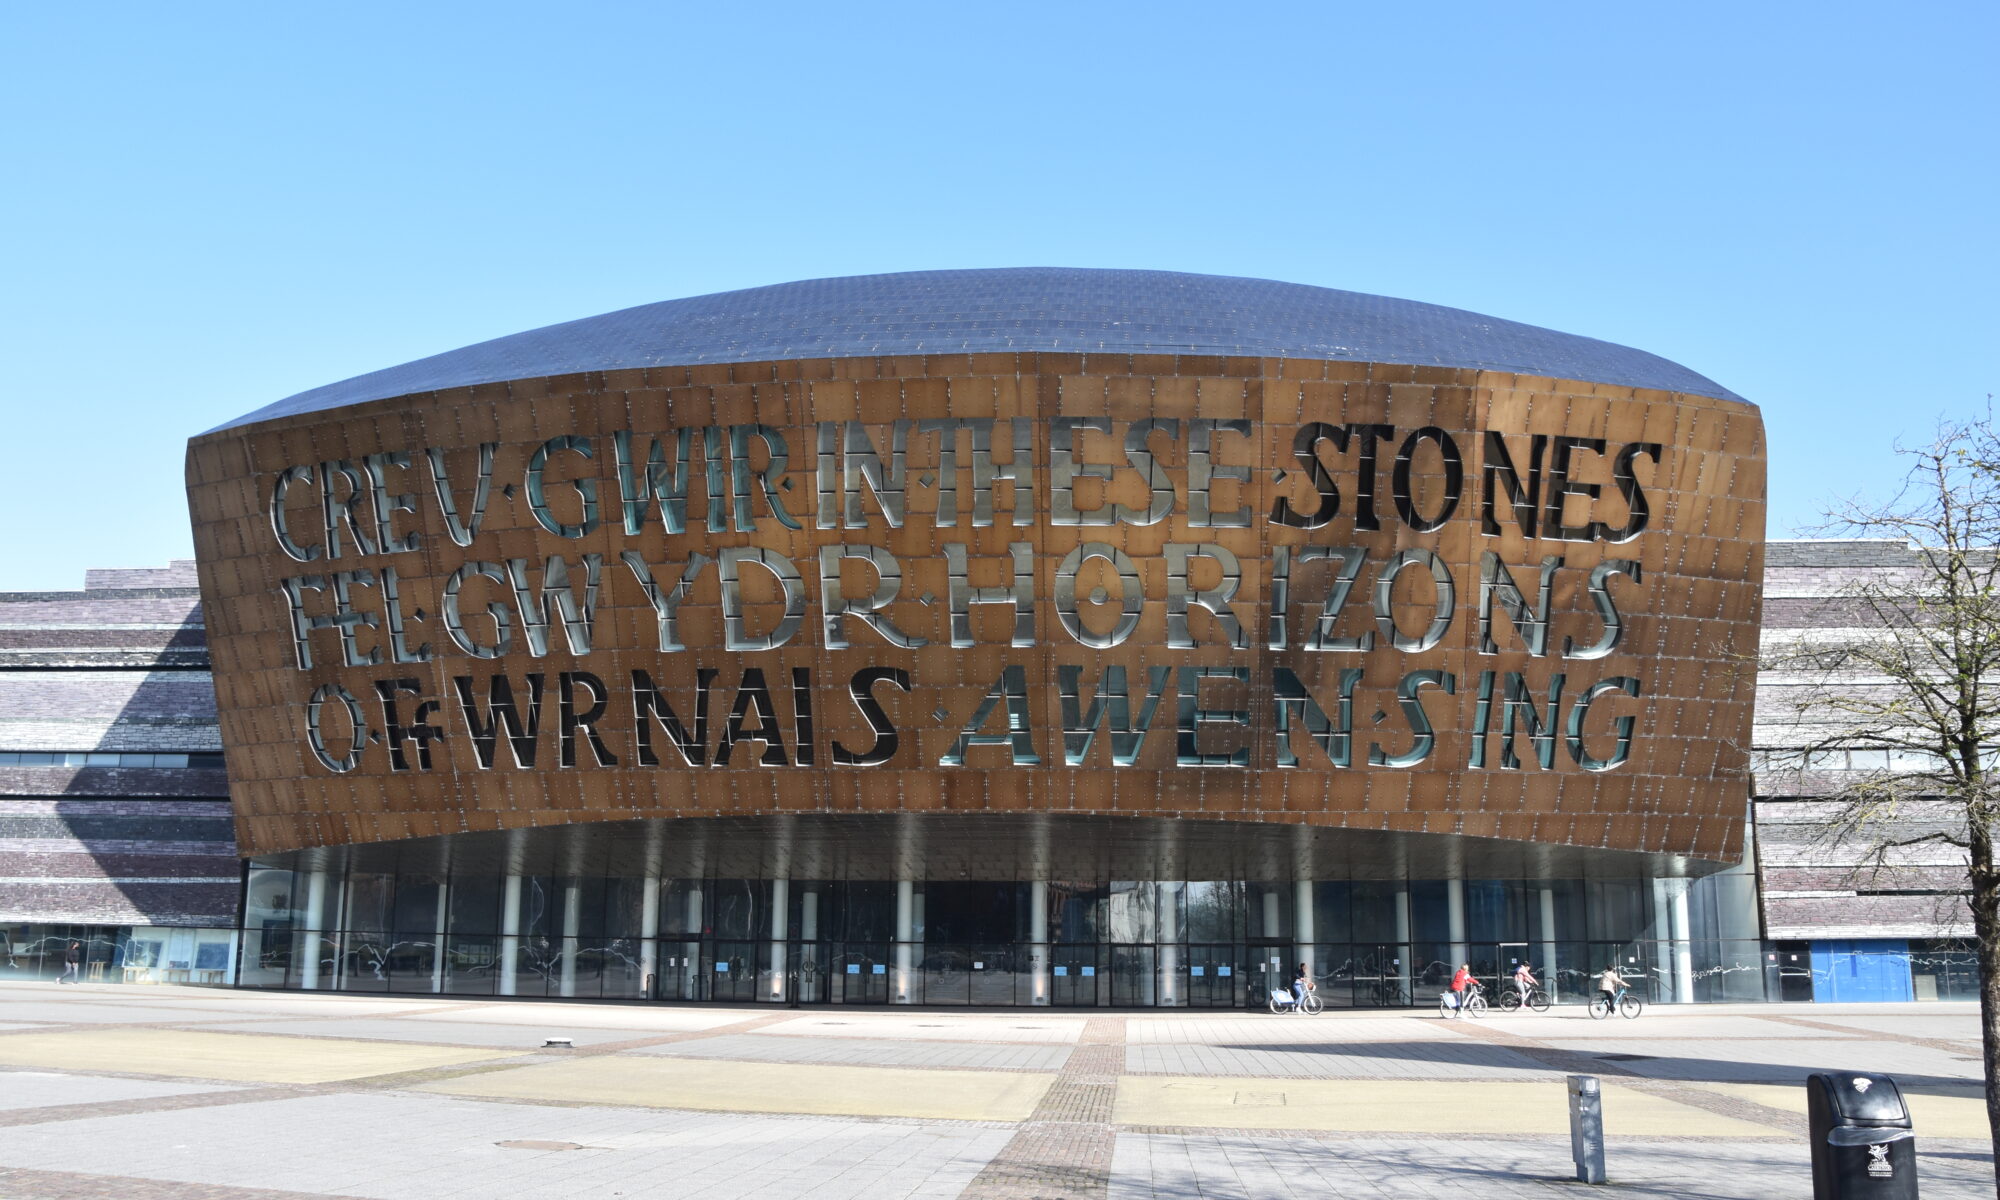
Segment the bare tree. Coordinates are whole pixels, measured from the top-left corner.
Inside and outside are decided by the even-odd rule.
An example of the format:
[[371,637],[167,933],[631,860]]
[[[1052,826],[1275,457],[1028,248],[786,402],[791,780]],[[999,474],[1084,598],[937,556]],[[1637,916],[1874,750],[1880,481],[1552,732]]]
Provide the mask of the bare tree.
[[2000,926],[2000,866],[1995,860],[1996,812],[2000,812],[2000,556],[2000,433],[1990,412],[1975,420],[1941,423],[1933,440],[1919,448],[1897,447],[1911,466],[1900,492],[1886,503],[1844,502],[1830,512],[1826,533],[1905,540],[1912,550],[1908,569],[1880,573],[1833,588],[1821,626],[1771,641],[1763,666],[1791,677],[1792,712],[1774,715],[1797,725],[1796,751],[1808,768],[1829,751],[1883,751],[1884,769],[1843,773],[1826,798],[1829,839],[1855,849],[1872,869],[1891,868],[1924,844],[1944,843],[1961,851],[1967,872],[1966,894],[1979,968],[1983,1060],[1989,1120],[1996,1150],[2000,1152]]

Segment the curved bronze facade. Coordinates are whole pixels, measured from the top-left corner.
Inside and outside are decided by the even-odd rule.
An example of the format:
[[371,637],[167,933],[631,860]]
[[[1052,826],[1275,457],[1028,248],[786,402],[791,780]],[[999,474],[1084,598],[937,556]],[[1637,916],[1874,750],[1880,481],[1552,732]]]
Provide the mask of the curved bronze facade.
[[1025,353],[802,360],[611,371],[421,393],[225,428],[190,444],[189,485],[239,841],[245,854],[569,823],[783,814],[1051,813],[1278,823],[1504,839],[1718,860],[1740,855],[1763,542],[1764,442],[1758,410],[1735,400],[1475,370],[1307,360]]

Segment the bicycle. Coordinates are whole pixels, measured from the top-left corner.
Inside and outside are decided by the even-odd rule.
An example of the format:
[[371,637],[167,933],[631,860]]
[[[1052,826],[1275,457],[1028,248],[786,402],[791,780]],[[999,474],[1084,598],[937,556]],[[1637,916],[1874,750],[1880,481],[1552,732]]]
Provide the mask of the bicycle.
[[1269,1001],[1270,1011],[1274,1014],[1281,1014],[1287,1012],[1301,1012],[1307,1015],[1316,1015],[1324,1010],[1324,1002],[1317,996],[1315,988],[1308,986],[1302,1002],[1296,1000],[1289,988],[1275,988],[1271,990]]
[[1457,1003],[1452,1002],[1454,993],[1448,991],[1441,994],[1439,1002],[1440,1016],[1446,1019],[1452,1019],[1467,1015],[1477,1018],[1485,1015],[1489,1007],[1483,995],[1483,986],[1475,982],[1468,986],[1463,995],[1463,999]]
[[1635,1019],[1643,1012],[1644,1001],[1626,989],[1620,988],[1614,997],[1607,1000],[1603,992],[1599,992],[1589,1005],[1589,1011],[1592,1019],[1602,1020],[1608,1017],[1614,1008],[1626,1019]]
[[[1526,999],[1526,1006],[1536,1013],[1546,1012],[1551,1006],[1551,999],[1543,989],[1538,987],[1532,989]],[[1503,1012],[1514,1012],[1523,1007],[1523,997],[1518,989],[1508,989],[1501,995],[1499,1003]]]

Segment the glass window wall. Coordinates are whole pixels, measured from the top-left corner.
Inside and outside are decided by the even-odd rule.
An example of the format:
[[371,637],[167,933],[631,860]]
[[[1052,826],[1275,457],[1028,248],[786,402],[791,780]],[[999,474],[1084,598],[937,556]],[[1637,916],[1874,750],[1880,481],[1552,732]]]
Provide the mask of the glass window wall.
[[[1605,964],[1615,964],[1653,1000],[1758,1001],[1768,994],[1767,948],[1753,937],[1724,937],[1743,884],[1732,879],[1690,892],[1691,927],[1675,941],[1657,941],[1655,882],[1637,877],[1463,880],[1455,921],[1452,883],[1438,879],[1328,879],[1301,886],[1289,881],[927,881],[912,887],[908,940],[899,943],[897,882],[709,879],[476,871],[386,873],[304,869],[282,862],[252,864],[237,947],[243,985],[414,994],[869,1004],[1237,1007],[1263,1004],[1303,957],[1330,1006],[1359,1007],[1433,1004],[1460,960],[1495,985],[1521,960],[1531,964],[1559,1004],[1587,1001]],[[1945,943],[1914,944],[1909,955],[1913,989],[1949,999],[1969,987],[1966,953]],[[116,957],[146,971],[194,953],[153,935],[126,938]],[[24,933],[7,942],[16,963],[45,963]],[[1046,942],[1034,944],[1036,913],[1046,913]]]

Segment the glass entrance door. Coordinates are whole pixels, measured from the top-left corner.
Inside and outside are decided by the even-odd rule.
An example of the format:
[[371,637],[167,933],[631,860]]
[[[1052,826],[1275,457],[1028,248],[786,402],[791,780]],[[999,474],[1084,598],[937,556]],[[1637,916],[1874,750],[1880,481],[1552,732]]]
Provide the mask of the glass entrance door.
[[826,1001],[827,978],[825,945],[817,942],[795,942],[788,947],[789,973],[785,995],[801,1004],[817,1004]]
[[1527,963],[1538,979],[1543,978],[1540,966],[1531,960],[1529,944],[1524,942],[1504,942],[1497,944],[1494,957],[1497,979],[1490,981],[1492,989],[1489,998],[1497,1004],[1502,994],[1516,989],[1512,978],[1519,964]]
[[1250,974],[1245,1003],[1252,1008],[1268,1006],[1273,989],[1290,990],[1292,971],[1287,961],[1292,951],[1290,944],[1261,944],[1249,946],[1246,957]]
[[848,942],[832,947],[827,991],[829,1000],[837,1004],[887,1004],[889,1000],[889,985],[891,965],[891,947],[885,943],[866,943]]
[[1231,944],[1209,944],[1195,943],[1187,946],[1185,958],[1187,975],[1184,987],[1187,1006],[1195,1008],[1228,1008],[1237,1006],[1242,985],[1235,946]]
[[1113,946],[1111,950],[1111,1004],[1120,1007],[1154,1007],[1157,1002],[1155,960],[1156,952],[1153,946]]
[[747,1002],[756,999],[758,944],[753,942],[717,941],[714,945],[713,967],[709,975],[712,1000]]
[[661,941],[658,945],[658,965],[655,983],[655,998],[662,1000],[700,1000],[705,998],[702,993],[703,975],[701,968],[701,944],[697,941]]
[[1408,966],[1408,948],[1399,944],[1376,944],[1356,947],[1355,988],[1355,1004],[1362,1007],[1407,1007],[1411,1002],[1411,987]]
[[970,1003],[973,958],[969,948],[961,945],[946,945],[927,942],[922,948],[918,984],[921,992],[917,1002],[928,1005],[966,1005]]
[[1058,944],[1051,946],[1051,1005],[1057,1007],[1093,1007],[1103,1003],[1099,996],[1100,976],[1099,948],[1096,943]]

